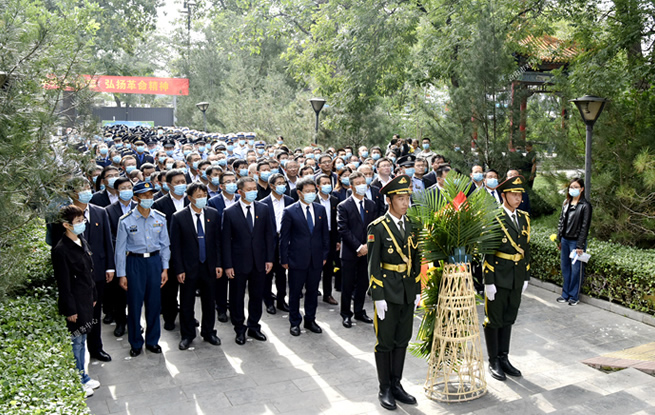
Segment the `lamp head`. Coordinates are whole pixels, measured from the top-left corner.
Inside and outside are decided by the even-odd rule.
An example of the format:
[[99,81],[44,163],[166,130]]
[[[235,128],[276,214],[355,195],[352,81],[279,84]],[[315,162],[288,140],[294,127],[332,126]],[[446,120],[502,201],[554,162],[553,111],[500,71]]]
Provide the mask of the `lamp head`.
[[570,101],[574,103],[578,109],[582,117],[585,124],[594,124],[602,112],[607,101],[607,99],[595,96],[585,95],[583,97],[571,100]]
[[201,103],[197,103],[196,106],[200,111],[204,113],[208,108],[209,106],[209,102],[199,102]]
[[317,114],[321,111],[326,101],[325,99],[321,98],[312,98],[309,100],[314,110]]

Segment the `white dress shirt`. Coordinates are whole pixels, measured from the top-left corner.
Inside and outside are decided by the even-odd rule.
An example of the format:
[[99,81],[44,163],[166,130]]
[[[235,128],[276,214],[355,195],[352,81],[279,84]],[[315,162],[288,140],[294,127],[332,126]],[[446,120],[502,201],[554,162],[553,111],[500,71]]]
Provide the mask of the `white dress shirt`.
[[231,206],[237,202],[236,195],[232,195],[232,199],[227,199],[229,198],[225,196],[225,193],[223,193],[223,199],[225,204],[225,208],[227,208]]
[[320,204],[326,209],[327,215],[326,213],[328,224],[328,229],[331,230],[331,207],[330,198],[328,194],[327,197],[328,198],[324,198],[322,193],[321,192],[319,196]]
[[177,212],[181,210],[185,207],[184,204],[184,197],[179,198],[181,199],[177,199],[172,195],[171,194],[171,199]]
[[[193,227],[197,235],[197,226],[198,214],[192,207],[188,207],[191,214],[193,223],[194,225]],[[200,214],[201,225],[203,229],[203,233],[205,230],[205,219],[204,210],[203,208],[199,214]]]
[[306,220],[307,218],[307,208],[309,205],[310,207],[309,211],[312,217],[312,222],[316,227],[315,215],[313,206],[310,206],[311,205],[305,203],[304,201],[300,200],[301,206]]
[[[255,210],[254,203],[248,204],[250,205],[246,204],[240,197],[239,202],[240,206],[243,212],[244,217],[247,219],[247,214],[249,209],[252,217],[253,225],[254,227],[255,219]],[[247,208],[250,207],[250,209]]]
[[274,213],[275,213],[276,231],[279,233],[281,229],[281,221],[283,213],[285,206],[284,197],[282,197],[278,200],[273,194],[271,197],[273,205]]
[[107,193],[109,198],[110,204],[114,204],[113,203],[119,200],[119,198],[118,194],[114,195],[112,193],[108,191]]

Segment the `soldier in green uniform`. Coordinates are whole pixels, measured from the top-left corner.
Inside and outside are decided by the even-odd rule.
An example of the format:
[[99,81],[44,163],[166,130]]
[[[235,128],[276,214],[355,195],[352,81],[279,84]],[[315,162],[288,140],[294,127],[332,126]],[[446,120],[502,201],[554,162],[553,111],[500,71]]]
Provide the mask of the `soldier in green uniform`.
[[501,244],[493,255],[486,257],[483,265],[485,289],[485,312],[484,331],[489,359],[489,366],[492,377],[503,382],[507,375],[520,377],[522,373],[509,362],[508,357],[512,326],[516,319],[521,301],[521,296],[527,287],[530,276],[530,252],[529,248],[530,232],[530,222],[528,213],[517,209],[522,200],[522,195],[525,191],[526,180],[521,176],[514,176],[501,184],[495,189],[503,196],[503,211],[497,219],[501,226],[502,237]]
[[412,184],[410,177],[405,174],[396,177],[379,191],[386,196],[389,209],[385,215],[372,222],[368,228],[367,242],[368,252],[368,272],[370,276],[370,291],[375,304],[375,314],[374,323],[377,339],[375,347],[375,358],[380,388],[378,397],[383,408],[391,410],[396,409],[396,400],[408,404],[416,404],[416,399],[405,391],[401,385],[401,381],[407,346],[412,336],[413,316],[420,299],[421,288],[420,277],[421,260],[419,252],[415,226],[405,215],[409,206]]

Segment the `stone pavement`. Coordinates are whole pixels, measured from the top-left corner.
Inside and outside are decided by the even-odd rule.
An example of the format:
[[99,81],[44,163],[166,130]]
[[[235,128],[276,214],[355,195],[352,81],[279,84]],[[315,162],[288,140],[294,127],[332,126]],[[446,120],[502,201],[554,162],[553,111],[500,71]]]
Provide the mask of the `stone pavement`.
[[[269,337],[267,342],[248,341],[244,346],[236,345],[231,324],[217,322],[218,334],[224,344],[216,348],[196,337],[192,350],[178,350],[179,331],[170,332],[162,331],[161,345],[165,353],[157,355],[146,352],[136,358],[129,358],[127,336],[117,340],[113,335],[113,326],[103,325],[104,348],[115,359],[108,363],[90,362],[89,373],[103,384],[87,402],[92,414],[134,414],[138,415],[193,414],[339,414],[390,414],[377,403],[377,382],[373,356],[374,334],[372,326],[359,323],[349,330],[342,327],[338,308],[319,301],[317,320],[324,330],[321,335],[305,332],[297,338],[289,335],[287,313],[263,314],[262,330]],[[582,360],[652,342],[655,338],[655,328],[581,302],[576,308],[555,302],[556,294],[535,286],[530,286],[524,296],[517,323],[514,327],[510,356],[515,366],[522,370],[524,376],[499,383],[487,374],[488,391],[485,396],[467,403],[445,404],[431,401],[424,397],[422,386],[427,372],[427,362],[408,355],[403,382],[406,390],[418,398],[418,406],[399,405],[397,413],[422,414],[590,414],[655,414],[655,378],[632,368],[607,374],[582,364]],[[367,301],[368,312],[372,316],[372,307]]]

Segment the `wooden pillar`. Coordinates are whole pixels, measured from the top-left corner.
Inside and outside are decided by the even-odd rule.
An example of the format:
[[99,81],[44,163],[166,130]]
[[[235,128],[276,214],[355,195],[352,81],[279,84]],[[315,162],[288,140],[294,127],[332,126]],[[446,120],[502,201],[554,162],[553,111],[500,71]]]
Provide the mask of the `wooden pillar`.
[[520,141],[523,145],[526,140],[526,131],[527,109],[527,101],[528,95],[527,91],[522,89],[520,99],[520,123],[519,127],[520,135]]

